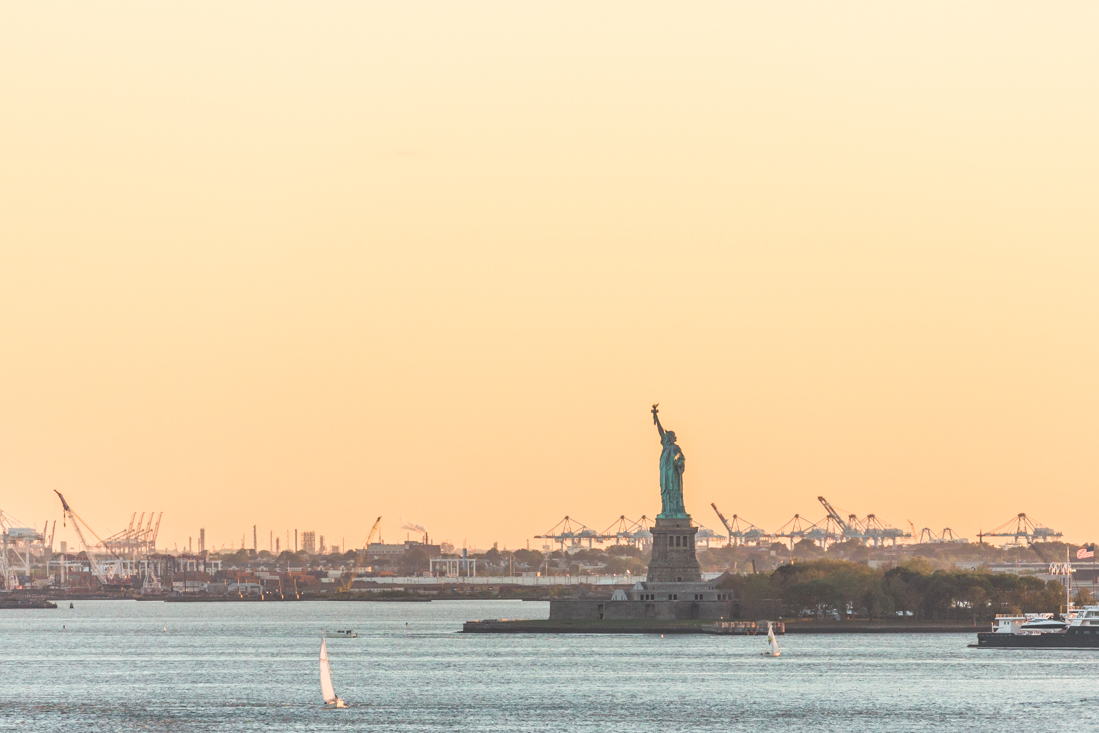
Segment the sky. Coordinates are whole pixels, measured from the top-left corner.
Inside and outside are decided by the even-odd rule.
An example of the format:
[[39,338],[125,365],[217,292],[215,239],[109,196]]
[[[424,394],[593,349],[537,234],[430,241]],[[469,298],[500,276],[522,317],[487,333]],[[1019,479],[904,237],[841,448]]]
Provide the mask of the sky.
[[[158,545],[181,548],[204,527],[210,549],[301,529],[358,547],[379,514],[385,541],[404,540],[403,519],[461,547],[521,547],[568,516],[595,529],[660,511],[654,402],[685,452],[685,507],[705,527],[720,526],[709,504],[773,531],[798,512],[813,522],[824,517],[818,494],[846,512],[973,537],[1023,512],[1076,541],[1094,540],[1099,478],[1099,134],[1099,8],[1090,2],[923,2],[507,3],[7,3],[0,6],[0,510],[35,525],[61,519],[56,489],[101,537],[124,528],[133,512],[164,512]],[[76,541],[59,520],[56,538]]]

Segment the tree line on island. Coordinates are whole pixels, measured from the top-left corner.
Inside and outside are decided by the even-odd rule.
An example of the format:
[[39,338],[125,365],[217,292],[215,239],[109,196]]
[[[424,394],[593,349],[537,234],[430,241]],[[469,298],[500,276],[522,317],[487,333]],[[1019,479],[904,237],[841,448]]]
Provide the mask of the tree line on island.
[[[939,570],[925,557],[908,558],[898,566],[886,569],[848,561],[823,559],[782,565],[769,573],[726,574],[719,582],[719,587],[733,590],[739,617],[750,618],[780,615],[787,618],[808,617],[833,620],[864,619],[872,620],[899,619],[926,621],[966,621],[976,623],[989,621],[999,614],[1057,612],[1066,604],[1065,587],[1060,583],[1033,576],[975,571]],[[1076,602],[1091,602],[1090,592],[1078,591]]]
[[[604,548],[586,548],[569,552],[556,551],[544,553],[537,550],[520,549],[512,550],[491,548],[484,552],[470,553],[469,558],[477,560],[477,575],[508,575],[512,573],[539,572],[546,574],[579,576],[597,574],[629,575],[642,577],[646,574],[649,554],[632,546],[620,545]],[[353,567],[358,559],[358,551],[322,555],[299,552],[283,551],[277,555],[266,551],[238,550],[230,553],[215,554],[226,568],[246,568],[257,565],[274,565],[331,569]],[[391,557],[371,557],[366,561],[375,571],[390,571],[399,575],[411,575],[429,570],[430,557],[422,548],[413,547],[402,555]],[[443,553],[442,557],[456,558],[460,555]]]

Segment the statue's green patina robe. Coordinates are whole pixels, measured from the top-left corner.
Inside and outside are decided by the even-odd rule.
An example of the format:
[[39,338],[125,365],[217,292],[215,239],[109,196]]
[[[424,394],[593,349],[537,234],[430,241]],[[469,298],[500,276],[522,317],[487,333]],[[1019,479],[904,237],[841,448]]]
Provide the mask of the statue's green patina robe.
[[662,511],[658,518],[688,518],[684,505],[682,476],[685,468],[685,459],[682,451],[676,443],[676,437],[674,431],[665,431],[662,427],[657,416],[657,410],[654,405],[653,411],[654,421],[660,434],[662,445],[662,451],[660,459],[660,481],[662,504]]

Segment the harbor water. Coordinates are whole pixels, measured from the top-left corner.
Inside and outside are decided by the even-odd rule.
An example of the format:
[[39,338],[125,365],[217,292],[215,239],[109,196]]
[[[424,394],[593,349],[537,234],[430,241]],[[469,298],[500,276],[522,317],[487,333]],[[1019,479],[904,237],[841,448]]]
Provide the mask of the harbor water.
[[[430,603],[177,603],[76,600],[74,609],[0,611],[0,730],[51,731],[420,731],[890,731],[1099,729],[1099,650],[981,650],[966,648],[975,638],[961,634],[797,635],[780,638],[781,658],[763,658],[764,637],[690,635],[501,635],[456,633],[465,620],[484,618],[546,618],[549,604],[512,601],[438,601]],[[353,706],[346,710],[322,709],[318,677],[320,634],[323,628],[357,630],[358,639],[328,639],[328,652],[338,694]]]

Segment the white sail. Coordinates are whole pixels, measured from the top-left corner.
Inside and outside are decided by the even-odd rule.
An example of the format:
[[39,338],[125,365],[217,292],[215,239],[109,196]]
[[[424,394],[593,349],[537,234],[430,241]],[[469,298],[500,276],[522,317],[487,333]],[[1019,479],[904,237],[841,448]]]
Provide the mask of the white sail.
[[322,642],[319,660],[321,688],[323,700],[327,704],[335,703],[337,699],[332,681],[325,640],[322,635]]
[[775,636],[772,623],[768,621],[768,641],[771,647],[768,656],[778,657],[780,654],[776,636]]

